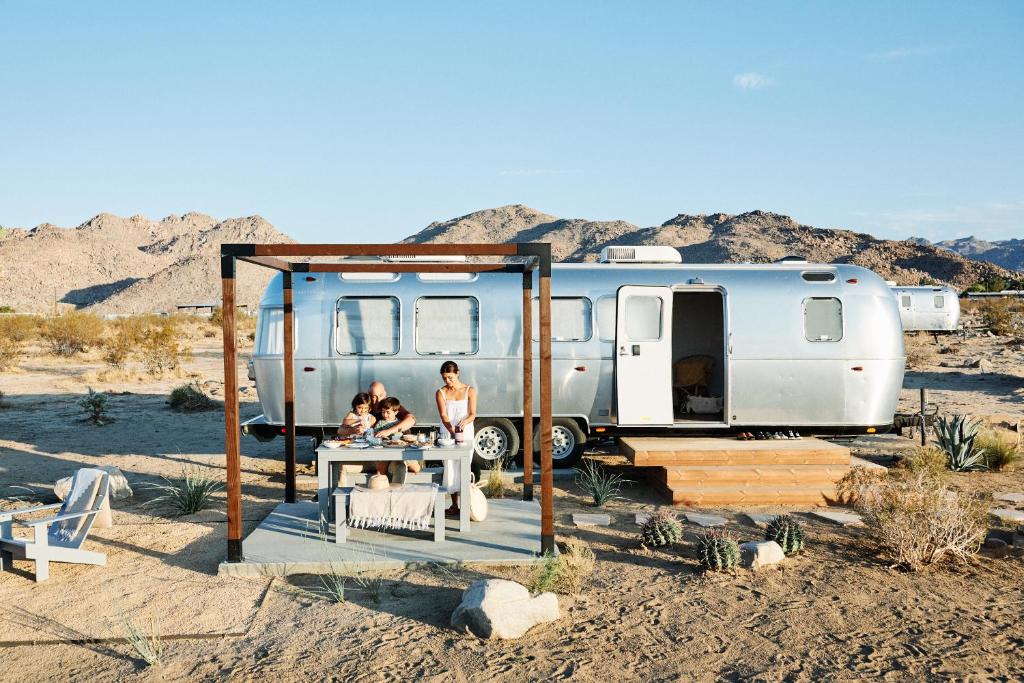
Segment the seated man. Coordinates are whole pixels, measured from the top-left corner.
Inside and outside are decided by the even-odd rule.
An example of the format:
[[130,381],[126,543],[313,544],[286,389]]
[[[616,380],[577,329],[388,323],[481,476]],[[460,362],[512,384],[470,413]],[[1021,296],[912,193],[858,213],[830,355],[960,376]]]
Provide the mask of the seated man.
[[[375,419],[374,435],[380,438],[397,438],[416,424],[415,416],[393,399],[387,402],[388,395],[382,382],[374,381],[369,386],[370,413]],[[342,477],[346,473],[375,472],[380,473],[389,472],[393,483],[403,483],[407,471],[415,473],[421,471],[421,463],[417,460],[371,464],[341,464]],[[342,425],[338,430],[339,435],[354,436],[363,433],[364,429],[361,425],[346,426]]]

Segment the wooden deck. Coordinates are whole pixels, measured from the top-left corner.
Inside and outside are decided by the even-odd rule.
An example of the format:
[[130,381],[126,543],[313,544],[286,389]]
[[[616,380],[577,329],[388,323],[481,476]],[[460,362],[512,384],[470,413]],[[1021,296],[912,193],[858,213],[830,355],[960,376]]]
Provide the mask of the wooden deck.
[[836,500],[835,483],[850,470],[850,452],[848,448],[817,439],[744,441],[728,437],[661,438],[629,437],[620,439],[620,452],[637,466],[647,468],[652,482],[673,504],[701,506],[746,505],[824,505]]

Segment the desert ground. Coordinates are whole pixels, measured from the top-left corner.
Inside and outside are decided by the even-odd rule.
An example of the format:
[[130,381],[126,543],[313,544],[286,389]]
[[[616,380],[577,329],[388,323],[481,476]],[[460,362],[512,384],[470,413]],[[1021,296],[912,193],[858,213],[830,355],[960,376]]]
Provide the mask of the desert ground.
[[[220,340],[196,323],[188,334],[193,356],[179,371],[154,377],[135,369],[109,371],[96,350],[59,360],[32,346],[15,368],[0,373],[0,505],[7,509],[55,501],[53,483],[84,465],[116,465],[126,474],[135,496],[113,504],[114,527],[94,530],[86,546],[108,554],[106,567],[53,564],[48,582],[34,583],[27,561],[0,575],[0,681],[69,680],[430,680],[434,681],[609,680],[1019,680],[1024,678],[1024,558],[979,556],[913,573],[892,566],[862,528],[843,528],[802,516],[808,531],[808,548],[775,568],[704,574],[692,547],[699,528],[684,523],[684,542],[667,550],[643,549],[639,543],[633,514],[665,507],[649,486],[614,453],[595,456],[633,481],[606,509],[614,520],[609,527],[575,528],[570,514],[594,509],[572,481],[556,482],[556,531],[560,542],[575,535],[596,553],[596,566],[579,595],[560,596],[562,618],[513,641],[485,642],[453,630],[447,621],[470,581],[489,576],[528,581],[530,568],[411,568],[378,576],[377,589],[353,590],[345,603],[332,602],[313,595],[314,576],[243,579],[216,575],[226,547],[225,494],[217,493],[213,509],[174,519],[145,506],[156,494],[147,485],[180,478],[185,467],[199,467],[223,477],[223,415],[218,410],[179,414],[166,405],[170,389],[194,378],[217,401],[223,396]],[[1024,360],[1018,340],[982,334],[966,338],[917,336],[907,340],[912,354],[899,409],[916,410],[921,385],[941,413],[968,413],[1015,430],[1024,414]],[[242,438],[242,477],[246,534],[284,497],[282,443]],[[854,454],[888,466],[915,446],[910,438],[887,435],[862,438],[853,443]],[[1024,491],[1024,471],[953,474],[955,486],[976,492]],[[148,667],[124,639],[127,620],[164,639],[162,662]],[[110,394],[110,425],[89,425],[77,403],[89,386]],[[244,353],[240,356],[243,419],[260,413],[254,389],[245,379]],[[719,510],[743,541],[761,536],[735,509]],[[301,495],[312,495],[314,484],[303,476]]]

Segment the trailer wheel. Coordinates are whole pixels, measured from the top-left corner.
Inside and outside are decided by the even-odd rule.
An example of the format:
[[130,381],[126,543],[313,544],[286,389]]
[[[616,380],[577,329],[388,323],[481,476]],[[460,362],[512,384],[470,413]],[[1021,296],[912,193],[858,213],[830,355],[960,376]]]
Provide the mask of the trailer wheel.
[[489,464],[499,459],[507,462],[518,453],[520,446],[519,432],[510,420],[503,418],[483,418],[476,420],[474,427],[474,459],[482,464]]
[[[554,418],[552,422],[552,468],[571,468],[579,463],[586,448],[587,438],[583,431],[575,420],[568,418]],[[539,465],[540,459],[540,433],[539,422],[535,422],[534,433],[534,462]]]

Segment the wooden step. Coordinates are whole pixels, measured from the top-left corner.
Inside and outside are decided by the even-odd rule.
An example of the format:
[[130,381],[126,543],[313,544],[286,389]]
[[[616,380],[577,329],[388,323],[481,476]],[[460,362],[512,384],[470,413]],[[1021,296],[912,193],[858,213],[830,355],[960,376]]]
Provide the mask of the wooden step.
[[744,505],[827,505],[835,501],[837,497],[834,486],[784,486],[780,487],[766,486],[734,486],[697,488],[686,486],[670,488],[660,482],[654,481],[654,485],[672,504],[705,507],[714,507]]
[[685,486],[702,488],[729,486],[733,487],[756,486],[818,486],[827,487],[839,481],[849,470],[849,466],[839,465],[730,465],[716,466],[712,465],[684,466],[675,465],[651,469],[653,474],[661,483],[669,486]]
[[712,465],[835,465],[848,466],[850,462],[849,448],[811,437],[795,440],[783,440],[743,441],[728,437],[624,437],[619,440],[620,452],[637,466]]

